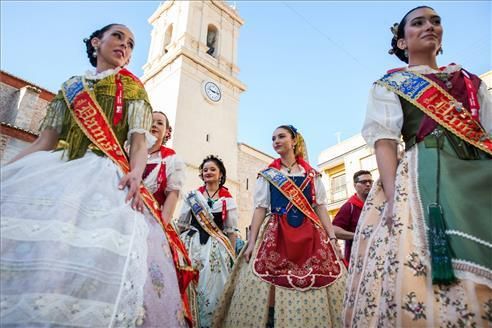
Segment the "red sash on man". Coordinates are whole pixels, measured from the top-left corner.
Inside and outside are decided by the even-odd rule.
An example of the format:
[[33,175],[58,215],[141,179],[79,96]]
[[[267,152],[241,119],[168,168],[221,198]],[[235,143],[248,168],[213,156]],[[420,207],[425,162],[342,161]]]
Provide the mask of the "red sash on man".
[[[304,195],[302,190],[310,183],[314,187],[313,179],[317,174],[310,166],[305,168],[307,175],[300,188],[288,177],[279,171],[280,167],[275,168],[275,161],[269,168],[260,172],[263,177],[283,194],[290,202],[284,214],[273,214],[270,218],[253,263],[253,272],[261,279],[271,284],[282,287],[302,291],[313,289],[323,288],[333,283],[342,273],[341,266],[334,250],[319,218]],[[307,217],[299,227],[293,227],[287,222],[287,215],[291,203]]]
[[[130,165],[121,146],[104,113],[97,102],[93,93],[89,91],[84,78],[80,77],[73,77],[62,85],[62,90],[64,98],[68,108],[72,109],[71,112],[74,119],[87,138],[109,158],[115,162],[126,175],[130,170]],[[185,247],[171,224],[164,224],[162,220],[162,215],[159,204],[143,184],[140,187],[140,193],[145,204],[153,216],[162,226],[168,240],[176,268],[180,288],[181,296],[185,310],[185,316],[190,326],[193,321],[188,300],[186,293],[186,289],[190,282],[198,279],[197,272],[193,269]],[[124,68],[117,73],[118,74],[129,76],[138,81],[138,78]]]

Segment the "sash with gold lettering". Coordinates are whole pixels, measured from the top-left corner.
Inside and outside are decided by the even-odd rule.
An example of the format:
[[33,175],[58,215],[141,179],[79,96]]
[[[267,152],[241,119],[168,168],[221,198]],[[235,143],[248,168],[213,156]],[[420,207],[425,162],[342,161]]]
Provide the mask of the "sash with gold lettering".
[[[303,291],[314,289],[324,288],[337,280],[342,275],[342,268],[327,234],[314,210],[301,189],[305,188],[313,177],[308,174],[300,188],[291,179],[275,168],[269,167],[258,174],[263,177],[283,195],[289,202],[282,213],[272,213],[264,232],[262,240],[255,255],[253,265],[253,272],[261,279],[276,286]],[[299,226],[295,227],[289,224],[287,219],[288,212],[294,206],[306,216]]]
[[395,71],[387,74],[375,83],[384,87],[402,97],[408,101],[445,128],[461,139],[491,155],[492,155],[492,139],[484,130],[478,121],[473,118],[469,110],[467,109],[452,96],[440,87],[437,83],[422,75],[415,72],[405,71]]
[[263,177],[275,187],[288,199],[289,199],[291,204],[295,206],[308,218],[316,225],[322,228],[321,222],[319,218],[301,190],[291,179],[275,168],[270,167],[258,173]]
[[[62,84],[62,91],[67,107],[71,109],[72,116],[87,138],[107,156],[116,163],[125,175],[130,171],[130,165],[126,156],[104,113],[96,100],[94,95],[88,88],[84,77],[74,77]],[[184,305],[186,318],[189,323],[193,322],[186,292],[187,287],[192,280],[197,281],[198,277],[197,272],[193,269],[185,247],[171,224],[163,224],[160,207],[158,203],[146,187],[142,184],[140,187],[140,193],[145,204],[154,218],[162,227],[168,240],[174,263],[176,267],[182,300]],[[133,76],[129,71],[123,69],[117,74],[129,74]]]
[[214,221],[213,215],[208,211],[204,207],[198,198],[197,191],[192,191],[187,195],[185,200],[190,207],[193,215],[196,219],[202,228],[213,238],[219,241],[224,247],[233,261],[235,258],[235,251],[232,246],[229,239],[219,228]]

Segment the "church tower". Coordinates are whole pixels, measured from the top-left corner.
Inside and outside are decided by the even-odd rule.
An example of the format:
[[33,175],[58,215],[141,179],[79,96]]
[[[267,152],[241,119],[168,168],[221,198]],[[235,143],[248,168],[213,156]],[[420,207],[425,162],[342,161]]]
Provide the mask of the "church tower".
[[169,0],[161,4],[149,20],[153,27],[149,54],[142,79],[148,92],[153,108],[166,112],[173,130],[168,146],[172,147],[187,165],[186,180],[183,191],[190,191],[203,183],[198,176],[198,167],[204,157],[210,154],[218,155],[224,162],[227,170],[227,185],[234,197],[239,189],[238,174],[238,155],[237,134],[239,97],[246,87],[237,77],[239,70],[237,63],[239,29],[244,23],[237,11],[224,1],[173,1]]

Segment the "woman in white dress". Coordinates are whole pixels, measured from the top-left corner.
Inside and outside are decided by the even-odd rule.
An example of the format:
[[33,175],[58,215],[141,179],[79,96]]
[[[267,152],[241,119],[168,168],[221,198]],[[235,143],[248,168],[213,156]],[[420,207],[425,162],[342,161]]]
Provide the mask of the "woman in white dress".
[[[147,241],[153,230],[162,229],[160,225],[154,225],[141,213],[144,209],[140,186],[147,158],[147,151],[156,140],[149,132],[152,121],[152,110],[145,90],[141,82],[124,67],[130,60],[135,41],[132,32],[124,25],[110,24],[94,32],[85,42],[89,59],[95,71],[71,78],[62,85],[62,90],[49,105],[39,138],[15,157],[10,164],[2,168],[1,201],[1,308],[0,321],[7,326],[128,327],[144,324],[151,326],[168,326],[167,322],[149,322],[151,318],[144,307],[144,286],[150,275],[147,258],[149,253]],[[128,163],[124,156],[122,146],[126,140],[132,145]],[[164,236],[159,230],[159,239]]]
[[191,258],[194,268],[199,271],[199,279],[197,289],[198,317],[200,327],[211,327],[212,316],[232,267],[235,256],[235,244],[238,216],[237,207],[234,200],[224,184],[226,180],[226,170],[222,161],[213,155],[205,158],[200,166],[200,176],[205,184],[196,190],[190,192],[186,196],[178,223],[181,231],[181,238],[184,242]]

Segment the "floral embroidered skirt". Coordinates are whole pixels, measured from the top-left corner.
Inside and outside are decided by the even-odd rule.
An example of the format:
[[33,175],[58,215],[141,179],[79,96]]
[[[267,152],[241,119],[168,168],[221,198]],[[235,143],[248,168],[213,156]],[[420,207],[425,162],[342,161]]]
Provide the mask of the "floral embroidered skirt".
[[323,288],[302,291],[275,286],[259,278],[253,271],[253,263],[268,226],[269,220],[265,219],[257,239],[254,252],[249,263],[246,262],[242,254],[246,248],[239,254],[214,315],[212,327],[229,327],[233,328],[242,327],[265,327],[268,319],[270,290],[274,288],[275,296],[275,312],[274,317],[275,327],[298,327],[302,328],[317,327],[341,327],[342,302],[346,279],[346,273],[342,264],[343,274],[332,284]]
[[[229,254],[223,245],[214,238],[210,236],[204,245],[200,244],[199,232],[192,227],[190,231],[183,232],[181,237],[189,253],[193,267],[199,271],[199,280],[196,289],[197,316],[196,320],[200,327],[211,327],[212,323],[212,317],[227,280],[231,272],[232,262]],[[194,230],[196,233],[189,233]]]
[[[467,238],[452,244],[458,258],[453,258],[453,268],[459,281],[451,285],[432,285],[425,207],[435,199],[436,149],[426,149],[423,142],[406,152],[397,169],[392,229],[388,229],[386,218],[385,197],[380,181],[374,186],[366,201],[354,239],[347,287],[344,300],[344,326],[352,327],[492,327],[492,282],[489,269],[470,260],[460,261],[461,248],[480,240]],[[449,171],[455,166],[466,170],[468,166],[485,164],[478,161],[459,162],[456,158],[446,157],[450,154],[445,144],[441,156],[441,178],[442,184],[440,201],[443,206],[444,218],[447,222],[447,234],[454,234],[456,227],[475,224],[480,226],[484,234],[490,234],[490,209],[488,218],[477,215],[462,215],[463,211],[472,213],[474,205],[487,212],[490,201],[491,171],[486,171],[479,169],[480,177],[464,176],[458,178]],[[488,194],[482,202],[473,196],[485,181],[489,181]],[[479,250],[462,254],[477,259],[488,253]],[[458,186],[453,186],[459,179],[463,179]],[[488,251],[489,266],[492,252]],[[474,247],[484,247],[486,243]],[[488,226],[482,224],[488,220]]]
[[1,246],[0,275],[1,305],[0,320],[3,325],[12,326],[132,327],[138,325],[166,327],[179,327],[185,325],[176,276],[167,242],[160,227],[148,214],[144,215],[131,209],[130,204],[125,204],[126,190],[120,191],[117,187],[122,174],[112,161],[89,152],[82,158],[71,161],[62,160],[62,152],[49,152],[41,151],[29,155],[16,162],[2,168],[1,201]]

